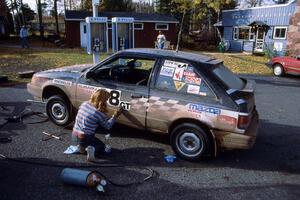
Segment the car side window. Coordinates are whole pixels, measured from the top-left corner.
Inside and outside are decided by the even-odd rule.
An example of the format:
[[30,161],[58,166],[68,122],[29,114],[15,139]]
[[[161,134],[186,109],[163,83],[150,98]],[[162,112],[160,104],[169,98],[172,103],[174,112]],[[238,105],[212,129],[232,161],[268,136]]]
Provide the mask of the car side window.
[[97,81],[106,80],[110,80],[119,83],[125,83],[138,85],[142,85],[146,86],[149,80],[150,74],[153,67],[155,63],[155,60],[151,59],[144,59],[132,57],[120,57],[115,59],[114,59],[109,62],[105,64],[95,71],[95,74],[94,79]]
[[167,91],[180,93],[183,94],[187,94],[203,96],[216,97],[212,91],[207,84],[196,71],[194,67],[188,63],[184,63],[170,60],[164,60],[160,69],[159,72],[156,83],[156,88]]

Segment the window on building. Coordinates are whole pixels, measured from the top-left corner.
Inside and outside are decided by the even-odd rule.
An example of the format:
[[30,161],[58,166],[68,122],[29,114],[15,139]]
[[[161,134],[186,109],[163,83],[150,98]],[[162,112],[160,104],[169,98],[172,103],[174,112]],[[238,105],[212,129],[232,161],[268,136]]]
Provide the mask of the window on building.
[[134,23],[134,29],[137,30],[143,30],[144,28],[144,24],[142,23]]
[[236,40],[238,39],[238,34],[239,36],[238,31],[239,30],[238,27],[233,27],[233,39]]
[[233,39],[236,40],[245,40],[254,41],[255,37],[255,30],[253,28],[246,26],[242,26],[244,27],[233,27]]
[[187,63],[183,63],[170,60],[165,60],[162,65],[155,85],[158,89],[176,93],[187,94],[192,95],[212,97],[215,97],[215,95],[207,84],[197,72],[197,71],[194,67]]
[[83,32],[85,35],[87,31],[86,26],[87,25],[83,25]]
[[112,29],[112,23],[110,22],[108,22],[108,29]]
[[156,23],[155,26],[155,30],[168,30],[169,28],[168,24],[160,23]]
[[274,30],[273,39],[286,39],[287,27],[275,27]]
[[239,30],[239,39],[242,40],[249,40],[249,36],[250,28],[248,27],[240,27]]

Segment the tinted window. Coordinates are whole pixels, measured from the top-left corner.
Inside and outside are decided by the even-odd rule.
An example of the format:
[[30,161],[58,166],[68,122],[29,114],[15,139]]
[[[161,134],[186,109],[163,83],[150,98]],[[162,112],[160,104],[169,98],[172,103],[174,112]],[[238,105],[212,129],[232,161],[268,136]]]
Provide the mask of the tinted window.
[[213,72],[228,88],[233,89],[237,89],[239,90],[243,89],[245,84],[242,79],[241,79],[233,73],[222,64],[221,64],[213,70]]
[[184,94],[189,94],[205,96],[215,96],[214,94],[205,82],[199,75],[194,68],[194,67],[187,63],[176,62],[169,60],[165,60],[162,65],[160,69],[158,77],[156,83],[156,88],[173,92],[176,92]]

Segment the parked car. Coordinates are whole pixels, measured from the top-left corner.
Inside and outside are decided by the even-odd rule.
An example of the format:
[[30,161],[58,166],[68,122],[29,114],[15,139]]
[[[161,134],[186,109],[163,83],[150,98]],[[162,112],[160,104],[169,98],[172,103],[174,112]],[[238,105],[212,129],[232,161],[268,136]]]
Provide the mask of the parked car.
[[65,67],[36,73],[28,85],[28,90],[35,98],[46,102],[46,110],[51,121],[60,126],[64,126],[72,122],[77,109],[83,101],[88,100],[92,92],[100,88],[104,88],[112,93],[108,103],[109,107],[109,114],[111,114],[121,105],[126,110],[118,119],[119,123],[140,129],[169,135],[172,147],[177,154],[186,160],[196,160],[206,155],[215,155],[219,149],[250,149],[255,142],[258,124],[258,114],[256,110],[254,95],[254,82],[238,77],[225,67],[222,61],[207,56],[189,53],[154,49],[131,49],[129,50],[121,51],[93,66],[85,65]]
[[293,57],[273,57],[267,64],[267,66],[272,68],[275,76],[282,76],[285,74],[290,74],[299,75],[300,73],[300,55]]

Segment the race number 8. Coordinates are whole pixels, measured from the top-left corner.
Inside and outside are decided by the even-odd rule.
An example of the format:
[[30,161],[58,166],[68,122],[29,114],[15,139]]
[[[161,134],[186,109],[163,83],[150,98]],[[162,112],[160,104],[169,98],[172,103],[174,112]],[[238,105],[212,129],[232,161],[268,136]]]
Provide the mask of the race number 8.
[[118,106],[120,102],[119,98],[120,100],[120,92],[112,90],[111,93],[110,91],[111,96],[109,100],[109,104],[113,105],[114,106]]

